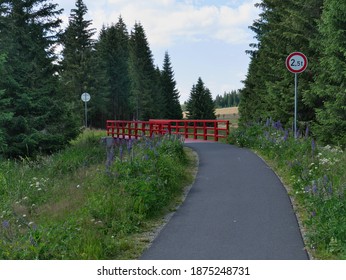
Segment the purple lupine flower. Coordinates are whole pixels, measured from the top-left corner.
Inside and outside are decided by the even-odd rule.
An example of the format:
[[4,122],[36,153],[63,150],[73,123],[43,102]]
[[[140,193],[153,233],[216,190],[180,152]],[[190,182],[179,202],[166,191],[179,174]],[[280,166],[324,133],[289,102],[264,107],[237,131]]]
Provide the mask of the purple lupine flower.
[[133,144],[131,139],[130,138],[127,144],[127,149],[129,153],[131,152]]
[[311,217],[315,217],[316,216],[316,212],[314,211],[311,212]]
[[314,139],[312,139],[311,144],[312,151],[315,151],[316,147],[316,144]]
[[307,124],[305,132],[305,138],[307,139],[309,135],[309,127]]
[[313,181],[312,190],[312,191],[315,195],[318,191],[318,188],[315,181]]
[[270,120],[271,119],[267,118],[266,123],[266,127],[269,127],[270,125]]
[[285,130],[285,134],[284,135],[283,140],[285,143],[288,139],[289,135],[289,131],[287,130]]
[[123,159],[123,147],[122,144],[119,148],[119,156],[121,163]]
[[34,238],[33,239],[32,235],[30,235],[30,241],[31,245],[33,245],[35,247],[38,245]]
[[280,120],[275,123],[275,128],[278,130],[283,130],[283,127],[281,121]]
[[2,227],[6,229],[10,227],[10,225],[9,221],[6,220],[2,222]]

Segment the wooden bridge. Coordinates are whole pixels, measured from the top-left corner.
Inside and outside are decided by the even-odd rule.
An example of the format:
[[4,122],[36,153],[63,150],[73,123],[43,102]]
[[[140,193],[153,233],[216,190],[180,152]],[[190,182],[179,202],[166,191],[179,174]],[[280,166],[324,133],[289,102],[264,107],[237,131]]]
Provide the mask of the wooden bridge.
[[144,135],[146,136],[172,134],[181,135],[186,139],[194,139],[218,141],[221,138],[227,138],[229,134],[229,121],[223,120],[170,120],[152,119],[148,121],[141,121],[107,120],[106,128],[107,130],[107,136],[110,136],[114,138],[118,138],[129,139],[134,138],[136,139]]

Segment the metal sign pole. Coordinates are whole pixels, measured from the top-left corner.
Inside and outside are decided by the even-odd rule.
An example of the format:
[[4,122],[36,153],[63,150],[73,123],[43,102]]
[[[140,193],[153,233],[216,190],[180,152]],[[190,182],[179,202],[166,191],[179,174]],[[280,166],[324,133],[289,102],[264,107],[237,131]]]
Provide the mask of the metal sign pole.
[[88,93],[83,93],[81,96],[82,101],[85,103],[85,128],[87,128],[87,102],[89,102],[91,98],[90,94]]
[[300,52],[292,52],[286,59],[286,66],[289,71],[295,74],[295,98],[294,119],[294,136],[296,140],[298,138],[297,131],[297,117],[298,97],[297,91],[298,83],[298,73],[301,73],[306,70],[308,63],[307,57],[302,53]]
[[83,102],[85,103],[85,128],[87,128],[87,102]]
[[297,137],[297,102],[298,104],[297,99],[297,95],[298,79],[298,75],[299,74],[295,73],[295,105],[294,122],[294,134],[296,139]]

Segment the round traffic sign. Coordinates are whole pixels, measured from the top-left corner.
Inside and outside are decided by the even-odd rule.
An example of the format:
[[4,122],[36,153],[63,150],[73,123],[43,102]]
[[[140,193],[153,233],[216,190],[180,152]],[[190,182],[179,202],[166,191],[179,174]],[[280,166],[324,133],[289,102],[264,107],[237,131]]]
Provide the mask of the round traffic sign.
[[286,66],[289,71],[293,73],[299,73],[303,72],[307,68],[308,62],[307,58],[303,53],[299,52],[292,52],[286,59]]
[[81,100],[85,102],[86,102],[90,101],[91,97],[89,93],[83,93],[81,96]]

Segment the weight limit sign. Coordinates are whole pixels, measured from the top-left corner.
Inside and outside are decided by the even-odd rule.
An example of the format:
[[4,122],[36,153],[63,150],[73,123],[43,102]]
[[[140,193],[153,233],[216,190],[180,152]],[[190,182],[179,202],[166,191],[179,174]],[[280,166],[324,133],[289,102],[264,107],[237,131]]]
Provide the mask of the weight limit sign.
[[307,58],[303,53],[299,52],[292,52],[286,59],[286,66],[289,71],[293,73],[299,73],[303,72],[307,68],[308,62]]
[[289,71],[295,74],[295,96],[294,121],[294,135],[296,139],[297,137],[297,119],[298,95],[297,91],[298,85],[298,73],[304,72],[307,67],[308,63],[307,57],[302,53],[300,52],[292,52],[286,59],[286,66]]

